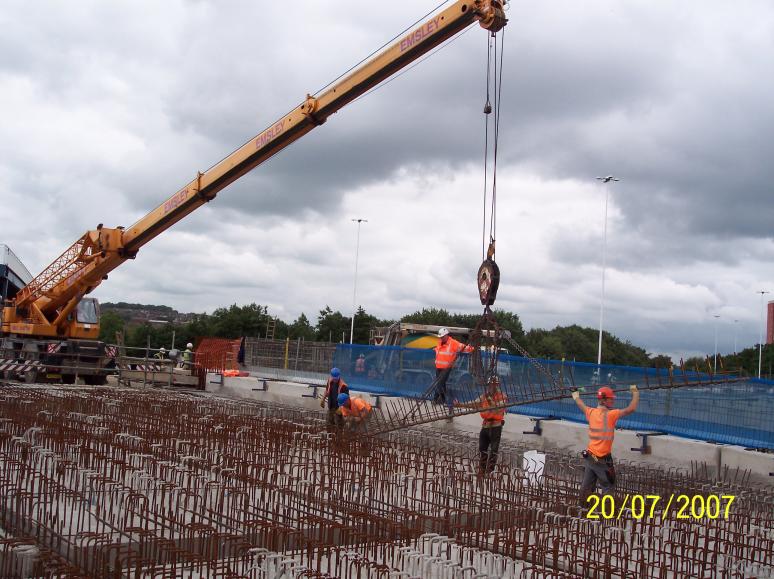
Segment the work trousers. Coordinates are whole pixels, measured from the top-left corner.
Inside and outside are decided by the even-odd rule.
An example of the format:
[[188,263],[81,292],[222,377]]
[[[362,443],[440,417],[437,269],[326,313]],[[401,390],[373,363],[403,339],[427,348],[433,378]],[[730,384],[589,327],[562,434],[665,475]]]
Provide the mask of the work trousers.
[[366,421],[368,420],[368,416],[360,420],[348,419],[343,419],[344,429],[350,432],[366,431],[366,425]]
[[343,423],[343,419],[341,415],[337,409],[328,409],[327,416],[327,426],[330,428],[336,428],[341,427]]
[[482,428],[479,435],[479,451],[480,457],[479,474],[488,474],[494,471],[496,463],[503,428],[503,424],[493,427]]
[[603,494],[611,494],[614,488],[615,480],[615,470],[611,453],[604,457],[598,458],[589,452],[584,460],[585,462],[585,468],[583,480],[581,485],[580,496],[581,506],[587,507],[587,498],[596,491],[597,481]]
[[436,368],[436,385],[433,397],[433,402],[437,404],[446,404],[447,391],[446,386],[447,381],[451,372],[451,367],[444,369]]

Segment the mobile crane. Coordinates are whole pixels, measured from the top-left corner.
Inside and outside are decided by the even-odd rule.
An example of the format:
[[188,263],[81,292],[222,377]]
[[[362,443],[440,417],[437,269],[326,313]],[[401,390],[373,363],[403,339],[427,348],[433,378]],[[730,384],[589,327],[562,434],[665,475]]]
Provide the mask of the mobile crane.
[[[141,247],[192,212],[213,199],[221,190],[324,122],[338,110],[475,22],[491,33],[501,30],[507,23],[503,7],[505,0],[458,0],[403,36],[389,47],[316,96],[308,95],[303,102],[207,171],[198,173],[194,179],[130,227],[107,228],[100,224],[82,236],[3,306],[0,330],[0,357],[3,350],[21,358],[38,361],[38,366],[25,376],[28,381],[35,381],[43,369],[43,375],[59,375],[66,382],[79,373],[90,383],[104,383],[105,373],[102,367],[104,345],[99,342],[99,306],[96,299],[85,297],[126,260],[134,259]],[[68,363],[72,359],[78,359],[79,369]]]

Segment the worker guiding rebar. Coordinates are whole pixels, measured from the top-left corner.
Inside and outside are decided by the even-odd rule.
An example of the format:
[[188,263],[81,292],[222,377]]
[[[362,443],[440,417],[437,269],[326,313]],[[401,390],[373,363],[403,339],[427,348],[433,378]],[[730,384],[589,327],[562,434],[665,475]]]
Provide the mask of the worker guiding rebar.
[[438,333],[439,342],[435,349],[435,366],[436,370],[435,391],[433,395],[433,403],[440,404],[446,405],[447,401],[447,382],[452,369],[457,359],[458,354],[462,352],[467,353],[474,351],[471,345],[466,345],[451,337],[448,328],[442,327]]
[[499,377],[493,375],[489,380],[485,393],[473,401],[465,403],[454,401],[453,406],[457,408],[473,408],[481,410],[482,425],[479,435],[479,476],[492,473],[496,465],[498,452],[502,435],[506,410],[503,406],[507,399],[502,391]]
[[586,506],[589,497],[596,489],[598,482],[603,494],[611,494],[617,479],[612,453],[616,424],[619,419],[633,413],[636,409],[639,401],[639,391],[636,385],[631,385],[632,399],[629,405],[623,409],[612,408],[615,402],[615,393],[610,387],[604,386],[597,390],[598,407],[590,408],[582,401],[578,390],[572,391],[572,397],[588,421],[588,430],[589,442],[587,448],[581,453],[584,459],[584,473],[580,491],[580,502],[582,507]]
[[338,410],[341,403],[341,396],[349,393],[349,388],[347,384],[341,376],[341,372],[339,368],[335,367],[330,370],[330,375],[327,381],[325,390],[320,401],[320,407],[324,409],[327,405],[327,424],[328,428],[339,427],[343,425],[342,415]]
[[338,408],[337,412],[341,417],[341,423],[346,430],[353,431],[365,425],[365,423],[372,411],[372,406],[366,401],[361,398],[352,397],[347,393],[340,393],[337,398]]
[[[1,311],[0,331],[37,348],[38,338],[94,340],[99,332],[90,319],[99,304],[84,297],[151,240],[245,174],[420,57],[452,40],[476,19],[489,31],[485,123],[483,231],[477,286],[483,312],[467,337],[457,328],[433,326],[422,339],[437,341],[431,362],[429,348],[415,355],[393,346],[365,355],[335,344],[315,345],[314,357],[302,357],[300,336],[293,370],[288,363],[290,336],[284,336],[284,366],[270,366],[258,355],[246,359],[260,367],[260,376],[248,376],[231,362],[245,363],[245,336],[238,355],[234,340],[221,340],[215,357],[206,342],[188,343],[181,364],[205,393],[173,390],[177,349],[152,351],[149,337],[141,372],[144,383],[162,367],[169,367],[164,388],[43,387],[0,380],[0,577],[363,577],[480,577],[500,579],[566,577],[774,577],[774,488],[721,474],[721,463],[736,465],[743,453],[727,447],[703,476],[692,464],[665,470],[641,463],[625,473],[630,508],[602,510],[603,524],[589,524],[590,510],[568,509],[568,496],[578,491],[582,508],[597,491],[610,496],[616,489],[615,429],[620,419],[637,411],[639,387],[631,385],[631,401],[616,408],[616,391],[594,382],[597,407],[586,406],[571,374],[551,374],[551,361],[536,361],[499,325],[515,328],[492,311],[501,275],[495,259],[497,166],[503,51],[496,34],[506,23],[500,0],[461,0],[424,23],[404,31],[387,51],[306,100],[216,165],[200,173],[133,226],[90,230]],[[508,406],[544,402],[537,415],[556,404],[576,415],[570,395],[588,423],[588,443],[582,453],[562,447],[561,436],[574,436],[573,426],[554,424],[537,461],[534,437],[504,436]],[[14,363],[40,363],[27,376],[61,373],[79,381],[78,366],[61,368],[67,355],[51,340],[33,352],[0,345],[24,357]],[[469,415],[476,426],[481,415],[476,457],[472,435],[452,429],[412,428],[447,417]],[[268,311],[259,308],[249,324],[212,325],[225,332],[258,332]],[[528,361],[498,363],[502,344]],[[365,400],[351,393],[344,375],[357,387],[370,388],[375,397]],[[681,372],[682,386],[718,382],[712,367],[708,383]],[[278,348],[273,318],[270,337],[255,339],[263,348]],[[722,412],[755,399],[723,400]],[[667,515],[673,497],[684,509],[670,519]],[[643,369],[641,388],[648,389],[651,369]],[[84,358],[101,351],[81,342]],[[394,396],[389,379],[408,386]],[[525,247],[516,238],[500,250]],[[296,328],[311,328],[303,313]],[[542,435],[538,419],[530,435]],[[684,414],[663,412],[687,423]]]

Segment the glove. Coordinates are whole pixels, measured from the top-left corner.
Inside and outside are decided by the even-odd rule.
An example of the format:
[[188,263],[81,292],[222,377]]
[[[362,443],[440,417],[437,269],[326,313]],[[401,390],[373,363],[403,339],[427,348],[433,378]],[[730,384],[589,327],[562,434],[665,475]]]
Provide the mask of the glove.
[[638,391],[638,389],[636,385],[632,384],[629,389],[633,393]]
[[578,400],[580,397],[580,393],[576,390],[572,392],[572,397],[574,400]]

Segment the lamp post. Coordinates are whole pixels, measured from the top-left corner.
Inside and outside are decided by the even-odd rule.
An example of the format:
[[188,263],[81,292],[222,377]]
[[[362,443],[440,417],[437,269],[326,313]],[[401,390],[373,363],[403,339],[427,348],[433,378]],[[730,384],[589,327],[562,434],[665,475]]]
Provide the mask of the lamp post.
[[605,189],[604,231],[603,236],[602,265],[602,276],[601,297],[600,316],[598,346],[598,361],[597,359],[598,369],[601,364],[602,338],[604,314],[605,286],[606,258],[607,221],[609,189],[609,183],[612,181],[619,181],[619,179],[611,175],[604,177],[596,177],[596,179],[607,185]]
[[759,355],[758,374],[758,378],[761,379],[762,350],[763,335],[764,313],[763,298],[764,294],[771,293],[765,290],[761,290],[757,292],[761,295],[760,301],[761,315],[760,333],[759,342]]
[[715,348],[713,368],[713,373],[717,373],[717,365],[718,343],[717,321],[720,317],[720,314],[712,314],[715,319],[714,327],[715,341]]
[[353,303],[353,311],[351,323],[350,344],[353,344],[354,323],[357,305],[356,300],[357,276],[358,266],[359,248],[360,228],[362,222],[367,222],[366,219],[359,218],[357,219],[352,219],[353,222],[357,222],[358,226],[356,249],[355,269],[354,276]]

